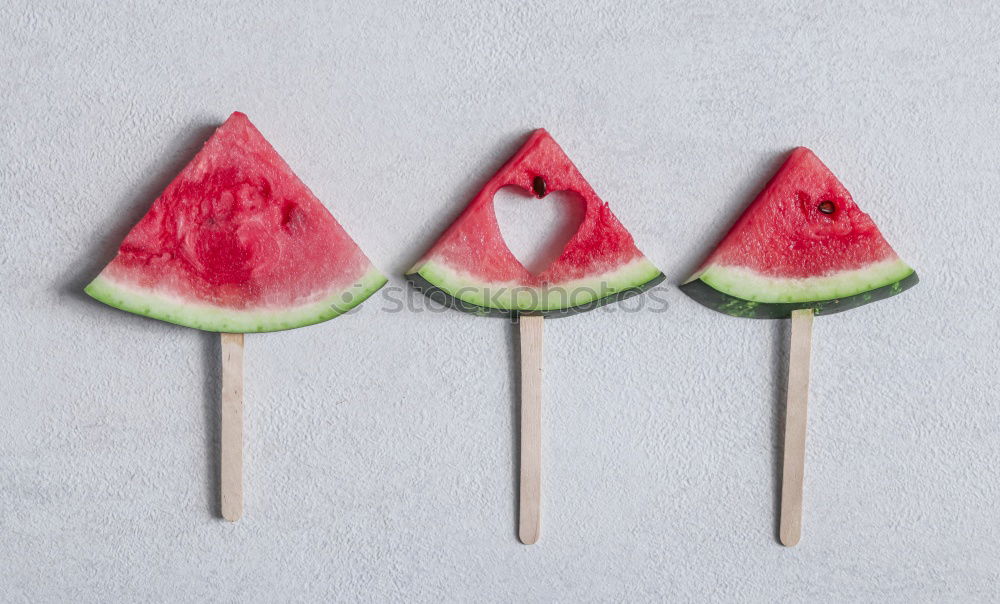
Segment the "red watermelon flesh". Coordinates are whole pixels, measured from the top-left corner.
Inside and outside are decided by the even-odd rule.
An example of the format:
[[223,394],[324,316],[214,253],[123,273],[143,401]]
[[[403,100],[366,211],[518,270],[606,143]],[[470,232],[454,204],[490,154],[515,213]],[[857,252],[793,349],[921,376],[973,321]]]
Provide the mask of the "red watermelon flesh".
[[97,299],[124,310],[208,331],[251,332],[289,329],[330,319],[359,304],[386,281],[323,205],[299,179],[243,113],[235,113],[219,127],[193,160],[180,172],[123,241],[116,257],[85,290]]
[[916,282],[914,271],[902,261],[884,238],[871,218],[859,208],[847,190],[813,152],[805,148],[797,148],[730,230],[716,249],[684,287],[697,298],[722,310],[743,316],[769,316],[768,304],[782,305],[779,314],[799,308],[812,308],[819,313],[846,309],[896,293]]
[[[407,274],[411,281],[427,293],[471,312],[504,316],[517,313],[562,314],[583,310],[642,291],[664,279],[662,273],[651,264],[636,247],[632,237],[598,196],[558,145],[544,129],[535,131],[521,149],[492,177],[460,216]],[[584,205],[582,222],[559,256],[542,272],[533,274],[513,255],[503,239],[494,209],[494,195],[503,187],[516,187],[538,198],[527,203],[540,203],[549,192],[560,191],[574,193]]]

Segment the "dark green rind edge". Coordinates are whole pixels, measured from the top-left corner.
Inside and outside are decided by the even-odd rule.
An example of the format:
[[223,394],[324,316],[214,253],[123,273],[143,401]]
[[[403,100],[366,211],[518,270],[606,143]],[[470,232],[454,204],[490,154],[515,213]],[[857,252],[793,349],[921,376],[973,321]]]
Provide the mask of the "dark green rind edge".
[[380,282],[362,290],[360,295],[341,305],[331,304],[321,313],[302,320],[266,324],[262,323],[250,329],[238,328],[222,323],[210,321],[192,321],[172,315],[159,313],[145,306],[137,306],[95,290],[92,283],[84,288],[84,292],[96,300],[114,308],[133,314],[203,331],[219,333],[266,333],[289,330],[325,322],[347,313],[370,297],[388,282],[387,277],[381,276]]
[[559,318],[578,314],[592,310],[611,303],[618,302],[645,292],[664,281],[665,275],[661,272],[656,276],[641,284],[592,301],[587,303],[562,309],[557,309],[541,311],[526,311],[485,306],[475,304],[456,298],[443,289],[430,282],[418,273],[407,274],[406,278],[416,289],[432,300],[447,307],[479,316],[515,319],[519,316],[541,316],[549,318]]
[[916,285],[919,280],[915,271],[906,277],[896,282],[871,290],[850,296],[834,299],[793,303],[771,303],[750,301],[727,294],[716,289],[699,279],[680,285],[679,288],[692,299],[712,309],[735,317],[767,319],[780,319],[789,318],[793,310],[812,309],[816,315],[828,315],[852,309],[894,296]]

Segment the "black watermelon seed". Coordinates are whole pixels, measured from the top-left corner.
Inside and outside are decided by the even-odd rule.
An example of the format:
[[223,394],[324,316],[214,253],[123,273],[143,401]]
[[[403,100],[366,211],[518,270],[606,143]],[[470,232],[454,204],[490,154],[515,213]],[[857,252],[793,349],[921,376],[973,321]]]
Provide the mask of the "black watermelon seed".
[[537,197],[542,198],[547,194],[547,186],[545,181],[542,176],[536,176],[533,180],[532,186],[533,190]]

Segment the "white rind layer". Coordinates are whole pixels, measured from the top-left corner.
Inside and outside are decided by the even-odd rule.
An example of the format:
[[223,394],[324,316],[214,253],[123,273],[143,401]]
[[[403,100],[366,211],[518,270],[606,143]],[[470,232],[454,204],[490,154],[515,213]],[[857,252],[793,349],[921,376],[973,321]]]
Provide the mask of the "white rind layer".
[[856,269],[833,272],[822,276],[795,278],[782,278],[765,275],[744,267],[710,264],[691,278],[689,282],[699,279],[717,290],[740,299],[766,303],[799,303],[844,298],[892,284],[906,278],[914,270],[897,257]]
[[516,282],[483,282],[481,278],[446,264],[432,260],[425,261],[409,273],[419,275],[428,282],[456,299],[479,307],[526,312],[551,312],[591,304],[603,298],[638,287],[660,276],[661,272],[643,256],[617,268],[595,276],[539,287],[521,285]]
[[352,285],[327,292],[317,301],[287,308],[261,308],[249,310],[238,310],[190,301],[169,293],[137,287],[101,274],[85,288],[86,293],[98,300],[119,309],[180,325],[213,332],[240,333],[267,332],[290,329],[326,321],[346,312],[361,303],[386,283],[386,278],[372,267],[368,272]]

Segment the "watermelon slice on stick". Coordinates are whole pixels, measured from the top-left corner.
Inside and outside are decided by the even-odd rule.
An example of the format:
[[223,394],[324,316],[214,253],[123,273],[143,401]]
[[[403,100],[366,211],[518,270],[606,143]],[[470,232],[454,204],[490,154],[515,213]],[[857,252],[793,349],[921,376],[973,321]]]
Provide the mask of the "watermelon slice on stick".
[[223,517],[232,522],[242,516],[243,333],[291,329],[332,319],[364,301],[387,282],[323,205],[299,179],[244,114],[236,112],[218,128],[191,162],[177,175],[123,241],[115,258],[84,290],[95,299],[123,310],[197,329],[221,333],[223,376],[221,427],[221,504]]
[[[539,537],[541,453],[541,390],[543,317],[563,317],[588,310],[641,293],[662,281],[664,275],[636,248],[633,239],[549,134],[541,129],[534,131],[520,150],[491,178],[452,225],[406,275],[413,285],[431,298],[453,308],[483,316],[507,317],[519,321],[521,364],[521,427],[519,538],[526,544],[535,543]],[[502,236],[494,208],[494,196],[503,187],[514,187],[539,200],[556,191],[572,194],[582,205],[582,223],[556,258],[540,272],[533,273],[514,256]]]
[[807,148],[797,148],[703,264],[681,289],[700,303],[733,316],[753,318],[791,318],[792,323],[781,504],[780,539],[788,547],[798,543],[801,533],[802,496],[812,317],[844,311],[897,294],[917,284],[917,274],[893,251],[869,216],[861,211],[833,173]]

